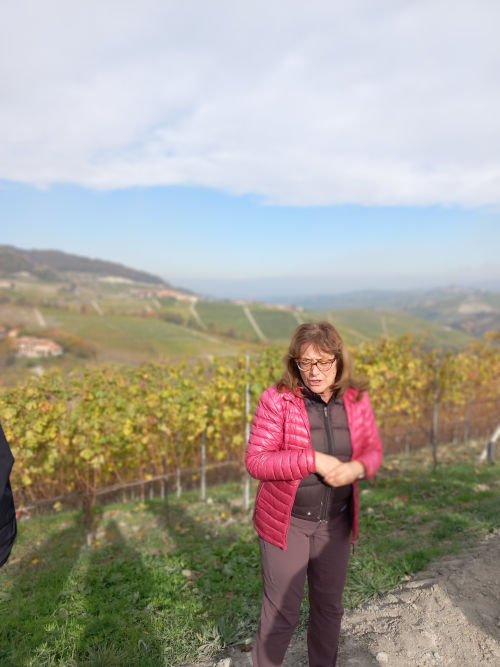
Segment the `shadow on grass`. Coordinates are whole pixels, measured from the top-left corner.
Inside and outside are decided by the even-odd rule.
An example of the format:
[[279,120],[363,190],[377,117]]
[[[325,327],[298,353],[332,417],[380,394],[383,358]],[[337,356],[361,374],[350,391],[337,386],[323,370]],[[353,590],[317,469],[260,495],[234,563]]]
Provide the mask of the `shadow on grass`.
[[40,666],[61,664],[74,666],[163,665],[162,648],[151,622],[153,612],[147,607],[154,594],[154,582],[137,551],[123,537],[115,521],[106,523],[105,537],[107,544],[101,548],[86,548],[86,531],[77,514],[72,523],[59,531],[52,531],[47,539],[28,549],[18,561],[2,571],[3,585],[0,589],[0,609],[2,620],[0,627],[0,663],[2,667],[19,666]]
[[[61,599],[72,587],[70,581],[79,553],[86,540],[84,527],[75,519],[71,524],[57,531],[52,531],[45,541],[30,547],[22,556],[6,566],[3,572],[5,578],[3,587],[0,591],[0,614],[2,618],[0,626],[0,664],[5,667],[12,665],[36,665],[55,664],[55,660],[67,657],[60,652],[59,639],[59,629],[67,624],[67,611],[62,607]],[[14,555],[22,550],[17,548]],[[19,531],[23,532],[23,523]]]
[[94,550],[89,560],[84,585],[85,597],[83,602],[86,620],[76,651],[79,665],[111,667],[126,665],[164,665],[162,645],[152,621],[155,611],[152,601],[156,592],[152,575],[143,562],[141,555],[122,534],[116,520],[109,520],[105,527],[106,546]]
[[[226,645],[242,642],[253,634],[257,619],[260,596],[260,575],[257,545],[252,531],[250,540],[241,529],[243,514],[219,502],[215,512],[228,511],[227,521],[221,520],[214,531],[213,522],[192,515],[192,501],[172,503],[170,526],[162,520],[163,505],[155,500],[134,508],[133,513],[119,509],[105,513],[97,530],[98,541],[91,547],[86,547],[86,533],[78,513],[62,524],[63,517],[38,517],[21,528],[22,537],[16,551],[22,555],[2,571],[0,579],[0,665],[5,666],[37,666],[63,664],[68,667],[128,665],[174,665],[217,654]],[[126,523],[118,523],[114,516],[121,516]]]
[[196,609],[197,619],[195,624],[198,648],[198,657],[214,655],[227,645],[242,644],[255,634],[260,610],[261,585],[259,552],[256,534],[249,520],[249,513],[227,502],[214,500],[213,504],[191,501],[192,494],[185,499],[170,503],[168,525],[165,518],[163,504],[154,501],[147,503],[147,508],[154,516],[159,529],[169,536],[170,542],[169,555],[182,565],[186,581],[186,592]]

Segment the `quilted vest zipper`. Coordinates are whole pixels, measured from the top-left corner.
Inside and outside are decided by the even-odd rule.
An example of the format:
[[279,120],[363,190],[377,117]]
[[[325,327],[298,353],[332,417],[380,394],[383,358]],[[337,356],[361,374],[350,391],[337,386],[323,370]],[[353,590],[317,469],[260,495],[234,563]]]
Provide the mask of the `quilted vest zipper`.
[[[324,420],[324,424],[327,436],[328,450],[328,455],[333,455],[334,451],[334,445],[332,435],[328,418],[328,405],[325,405],[323,410]],[[323,496],[320,517],[320,522],[327,522],[327,513],[331,491],[331,487],[328,485],[325,490]]]

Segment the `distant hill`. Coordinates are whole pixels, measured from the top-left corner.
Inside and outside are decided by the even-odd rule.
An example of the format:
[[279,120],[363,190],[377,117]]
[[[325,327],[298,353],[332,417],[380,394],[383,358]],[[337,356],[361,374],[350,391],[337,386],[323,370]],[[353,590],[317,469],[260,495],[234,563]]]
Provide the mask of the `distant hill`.
[[[158,276],[113,262],[66,253],[58,250],[28,250],[0,244],[0,277],[18,283],[22,273],[27,273],[47,285],[36,294],[30,281],[29,295],[18,286],[18,293],[2,296],[5,303],[48,307],[67,308],[128,315],[146,312],[176,324],[205,330],[208,335],[213,334],[244,342],[286,341],[298,322],[309,319],[326,319],[343,324],[352,341],[371,339],[379,335],[399,335],[403,333],[428,333],[435,345],[464,346],[471,337],[482,337],[486,331],[500,330],[500,292],[461,286],[451,286],[429,290],[370,290],[288,300],[296,307],[279,306],[268,303],[210,300],[182,288],[174,288]],[[126,281],[131,281],[144,285],[133,291]],[[58,286],[61,282],[69,284],[67,288]],[[53,288],[60,291],[52,294]]]
[[360,308],[374,310],[410,310],[420,306],[424,303],[430,303],[437,304],[445,300],[460,300],[482,292],[481,290],[468,287],[462,287],[448,286],[450,287],[437,288],[426,290],[421,289],[403,290],[359,290],[328,295],[326,294],[299,298],[294,301],[305,308],[312,309],[333,309]]
[[385,291],[381,290],[363,291],[303,298],[296,302],[309,310],[330,310],[361,309],[405,313],[438,324],[462,331],[474,336],[482,336],[487,330],[500,330],[500,292],[461,286],[451,286],[429,290]]
[[6,277],[21,272],[28,272],[40,279],[50,281],[65,280],[68,273],[78,273],[91,274],[97,276],[108,276],[124,278],[136,282],[160,285],[168,285],[161,278],[143,271],[135,270],[118,263],[97,259],[93,259],[56,250],[27,250],[5,245],[0,245],[0,275]]

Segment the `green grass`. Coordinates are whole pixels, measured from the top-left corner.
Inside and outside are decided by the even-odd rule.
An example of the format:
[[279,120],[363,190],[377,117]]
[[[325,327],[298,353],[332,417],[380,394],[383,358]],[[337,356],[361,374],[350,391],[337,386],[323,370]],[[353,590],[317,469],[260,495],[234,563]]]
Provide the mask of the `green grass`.
[[499,465],[476,467],[468,462],[439,466],[432,474],[427,466],[419,466],[410,472],[408,468],[384,470],[374,485],[367,485],[362,492],[362,516],[359,541],[351,563],[346,591],[346,606],[355,606],[366,599],[367,591],[366,569],[368,564],[369,582],[375,594],[391,589],[405,576],[423,568],[436,558],[448,553],[455,553],[482,535],[499,527],[498,500],[500,485]]
[[126,665],[172,665],[216,652],[224,645],[245,638],[258,611],[258,553],[248,515],[242,512],[234,501],[237,490],[233,485],[212,489],[212,504],[197,504],[192,493],[172,504],[169,527],[163,521],[164,507],[160,501],[108,507],[100,513],[96,544],[89,548],[77,513],[40,517],[21,524],[19,539],[9,565],[0,574],[0,610],[6,621],[0,628],[0,664],[5,665]]
[[[88,548],[78,512],[39,516],[20,524],[19,536],[10,562],[0,573],[0,665],[175,665],[219,654],[225,645],[243,642],[254,634],[260,606],[260,570],[258,548],[249,513],[241,509],[241,488],[235,483],[209,489],[210,502],[200,503],[196,492],[185,493],[181,499],[170,498],[170,522],[164,520],[165,509],[161,500],[110,506],[98,509],[95,543]],[[475,466],[469,453],[451,449],[443,453],[442,460],[456,460],[432,469],[420,454],[391,456],[375,480],[361,485],[362,518],[359,539],[351,558],[344,603],[349,608],[397,585],[402,578],[421,569],[443,554],[454,553],[500,526],[498,499],[500,487],[499,465]],[[303,619],[308,611],[304,602]]]

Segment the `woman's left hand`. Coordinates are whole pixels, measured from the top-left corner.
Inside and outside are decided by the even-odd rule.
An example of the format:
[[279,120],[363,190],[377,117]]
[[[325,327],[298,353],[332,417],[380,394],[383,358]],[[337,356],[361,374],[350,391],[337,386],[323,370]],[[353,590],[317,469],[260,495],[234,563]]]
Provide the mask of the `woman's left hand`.
[[362,463],[358,461],[352,461],[343,463],[341,462],[336,466],[327,471],[323,478],[328,485],[335,487],[350,484],[356,480],[361,476],[365,474],[365,469]]

